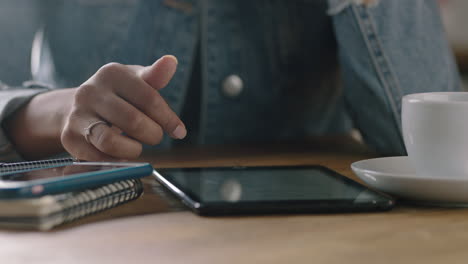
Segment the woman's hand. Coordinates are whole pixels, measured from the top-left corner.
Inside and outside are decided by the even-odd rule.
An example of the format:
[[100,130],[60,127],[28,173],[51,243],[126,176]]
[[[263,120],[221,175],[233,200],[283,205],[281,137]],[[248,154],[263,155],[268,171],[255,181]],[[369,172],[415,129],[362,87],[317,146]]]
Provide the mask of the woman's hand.
[[185,138],[187,132],[184,124],[172,110],[161,96],[159,90],[165,87],[174,75],[177,65],[177,59],[172,56],[164,56],[152,65],[147,67],[112,63],[105,65],[78,88],[57,90],[35,96],[29,103],[11,116],[4,124],[4,128],[20,154],[27,159],[40,159],[65,150],[75,157],[84,160],[110,160],[133,159],[139,156],[142,150],[142,143],[153,145],[157,144],[162,140],[164,132],[177,139]]
[[[177,59],[172,56],[164,56],[149,67],[123,65],[115,63],[106,64],[100,69],[88,80],[75,90],[69,112],[65,117],[60,137],[62,145],[70,154],[79,159],[91,160],[135,159],[142,153],[142,143],[156,145],[162,140],[164,132],[176,139],[181,139],[185,137],[187,132],[183,123],[160,95],[159,90],[165,87],[174,75],[177,65]],[[86,136],[86,127],[89,131]]]

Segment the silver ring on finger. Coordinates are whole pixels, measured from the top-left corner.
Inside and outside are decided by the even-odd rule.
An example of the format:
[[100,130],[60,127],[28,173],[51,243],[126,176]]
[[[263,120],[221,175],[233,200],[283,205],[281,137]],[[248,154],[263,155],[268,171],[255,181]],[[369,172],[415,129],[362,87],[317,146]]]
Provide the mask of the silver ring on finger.
[[103,125],[109,126],[108,122],[100,120],[98,121],[92,122],[91,124],[84,129],[84,136],[87,143],[91,144],[89,137],[91,136],[92,130],[94,127],[100,124],[105,124]]

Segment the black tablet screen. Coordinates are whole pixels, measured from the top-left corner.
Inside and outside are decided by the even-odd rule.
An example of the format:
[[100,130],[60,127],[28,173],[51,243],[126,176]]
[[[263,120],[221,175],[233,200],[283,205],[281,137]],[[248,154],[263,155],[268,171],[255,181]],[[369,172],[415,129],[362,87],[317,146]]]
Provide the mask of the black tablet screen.
[[318,166],[308,167],[270,167],[232,168],[203,168],[181,169],[168,169],[159,171],[163,178],[192,199],[198,202],[255,202],[262,201],[321,200],[346,200],[359,202],[372,201],[387,201],[388,198],[328,169]]

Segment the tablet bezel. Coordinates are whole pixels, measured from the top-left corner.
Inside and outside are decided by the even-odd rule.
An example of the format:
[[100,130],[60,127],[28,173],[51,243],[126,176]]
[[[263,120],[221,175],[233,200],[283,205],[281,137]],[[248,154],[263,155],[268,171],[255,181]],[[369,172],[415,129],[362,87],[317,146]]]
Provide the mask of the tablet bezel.
[[[373,190],[338,173],[326,167],[317,165],[306,165],[302,166],[266,166],[244,167],[212,167],[202,168],[198,167],[186,168],[171,168],[154,171],[154,175],[159,182],[167,188],[179,199],[191,209],[198,214],[203,215],[227,215],[250,214],[265,214],[288,213],[328,213],[351,212],[376,211],[383,211],[392,209],[396,201],[392,197],[377,191]],[[173,169],[180,170],[197,170],[202,169],[223,171],[224,170],[246,169],[250,170],[265,169],[269,170],[274,169],[307,169],[320,170],[328,175],[346,183],[347,184],[356,185],[379,196],[383,200],[365,200],[361,202],[357,202],[353,199],[309,200],[281,200],[259,201],[242,201],[234,203],[226,202],[211,202],[203,201],[190,191],[185,189],[170,181],[162,175]]]

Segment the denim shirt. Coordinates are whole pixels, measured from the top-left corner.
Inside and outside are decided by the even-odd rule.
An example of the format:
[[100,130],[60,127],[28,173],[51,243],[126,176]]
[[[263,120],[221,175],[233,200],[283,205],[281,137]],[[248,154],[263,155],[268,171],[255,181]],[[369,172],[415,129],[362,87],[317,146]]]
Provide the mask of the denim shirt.
[[[189,100],[199,100],[200,104],[197,137],[194,144],[224,144],[246,142],[300,141],[310,136],[347,133],[354,127],[359,128],[367,143],[381,153],[401,154],[405,152],[400,133],[400,99],[405,93],[459,89],[459,81],[453,58],[443,33],[436,2],[423,0],[407,1],[372,1],[367,5],[358,0],[213,0],[53,0],[37,1],[29,0],[37,21],[32,50],[32,84],[44,84],[51,89],[77,87],[92,75],[103,65],[110,62],[129,64],[149,65],[162,55],[173,54],[179,59],[178,70],[170,84],[161,93],[176,113],[180,113]],[[7,87],[2,95],[3,118],[14,111],[42,89]],[[10,102],[19,97],[8,94],[13,90],[26,92],[15,105]],[[196,66],[200,83],[193,83],[191,78]],[[6,135],[0,135],[0,144],[9,145]],[[199,93],[187,93],[199,84]],[[168,147],[171,143],[168,138],[162,145]],[[237,90],[229,92],[233,85]]]

